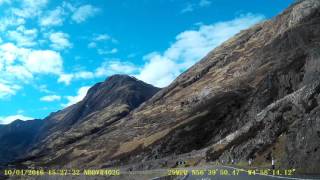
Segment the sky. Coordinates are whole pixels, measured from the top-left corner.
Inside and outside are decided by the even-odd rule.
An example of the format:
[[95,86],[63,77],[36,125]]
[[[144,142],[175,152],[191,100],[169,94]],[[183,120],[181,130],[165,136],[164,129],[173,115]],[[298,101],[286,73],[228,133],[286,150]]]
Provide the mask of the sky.
[[104,80],[114,74],[127,74],[158,87],[164,87],[168,85],[180,74],[198,61],[210,51],[240,31],[262,21],[270,19],[281,12],[295,0],[131,0],[5,0],[0,0],[0,124],[7,124],[17,119],[23,120],[44,118],[52,112],[58,111],[83,99],[89,87]]

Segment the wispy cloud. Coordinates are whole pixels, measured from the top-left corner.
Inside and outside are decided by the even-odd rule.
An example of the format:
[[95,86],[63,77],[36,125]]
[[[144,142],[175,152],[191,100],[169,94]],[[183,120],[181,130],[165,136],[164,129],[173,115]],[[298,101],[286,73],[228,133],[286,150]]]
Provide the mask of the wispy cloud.
[[11,96],[17,93],[15,92],[21,88],[21,87],[17,85],[9,84],[5,84],[0,82],[0,99],[6,98]]
[[193,12],[195,8],[195,5],[190,3],[186,5],[181,11],[181,13],[184,13]]
[[118,49],[116,48],[112,48],[111,50],[103,49],[97,49],[97,51],[99,55],[103,55],[114,54],[118,52]]
[[74,80],[88,79],[105,77],[116,74],[128,74],[133,75],[139,71],[139,68],[131,62],[123,61],[117,59],[113,59],[111,60],[107,60],[104,62],[98,67],[93,71],[79,71],[71,73],[61,74],[59,80],[57,81],[64,83],[68,85]]
[[23,121],[27,120],[31,120],[34,119],[34,118],[26,116],[20,115],[11,115],[13,116],[1,117],[0,118],[0,124],[9,124],[14,121],[17,120],[25,120]]
[[73,46],[71,42],[69,40],[69,35],[67,33],[59,32],[54,32],[49,35],[49,38],[52,44],[50,45],[53,49],[58,50],[63,50],[69,48],[71,48]]
[[14,17],[10,16],[6,16],[0,19],[0,29],[1,31],[5,31],[7,28],[19,26],[25,24],[25,22],[26,22],[24,18]]
[[[106,42],[117,43],[118,41],[114,38],[107,34],[94,34],[90,41],[88,45],[89,48],[94,48],[98,47],[99,44],[102,44]],[[101,48],[100,51],[102,50]],[[98,52],[99,54],[99,51]]]
[[174,43],[163,53],[155,52],[145,56],[146,63],[140,72],[136,77],[139,79],[157,86],[162,87],[166,86],[174,80],[178,75],[198,61],[213,49],[240,31],[249,27],[264,19],[263,15],[245,14],[230,21],[220,22],[209,25],[202,25],[196,30],[191,30],[185,31],[177,35]]
[[29,47],[37,45],[36,40],[38,33],[37,29],[33,28],[34,29],[27,29],[23,26],[20,26],[15,29],[17,30],[11,30],[7,32],[7,34],[8,38],[16,42],[18,46],[25,47]]
[[70,85],[71,82],[74,76],[73,74],[62,73],[62,75],[61,73],[57,82],[62,83],[64,83],[66,85]]
[[99,35],[95,35],[93,39],[93,41],[105,41],[111,39],[111,37],[107,34],[97,34]]
[[40,101],[49,102],[57,101],[61,100],[61,96],[55,95],[47,95],[49,96],[44,96],[40,98]]
[[184,8],[179,12],[182,14],[189,13],[195,11],[196,9],[205,8],[203,7],[208,7],[213,3],[209,0],[201,0],[197,3],[187,3]]
[[83,5],[79,7],[74,11],[74,12],[71,18],[72,18],[73,21],[77,23],[81,23],[86,21],[87,19],[92,17],[96,15],[100,10],[100,9],[91,5]]
[[25,18],[32,18],[38,16],[42,14],[44,9],[47,5],[48,4],[48,0],[22,0],[21,4],[21,8],[12,8],[11,11],[17,16]]
[[209,0],[200,0],[199,5],[201,7],[207,7],[211,5],[213,3]]
[[94,48],[96,49],[98,54],[101,55],[105,55],[114,54],[118,52],[118,49],[116,48],[109,49],[98,47],[100,46],[106,43],[106,42],[110,42],[114,44],[118,42],[116,39],[107,34],[94,34],[92,38],[88,45],[88,48]]
[[96,48],[97,47],[97,43],[95,42],[91,42],[88,44],[88,48]]
[[95,74],[98,77],[102,77],[109,76],[115,74],[133,74],[137,72],[138,68],[138,67],[133,64],[129,62],[125,62],[118,60],[109,60],[105,62],[102,65],[96,69]]
[[66,14],[64,9],[61,7],[57,7],[56,9],[46,12],[44,16],[40,18],[39,22],[40,26],[44,27],[53,26],[58,26],[63,25],[64,19],[65,14]]
[[63,107],[72,106],[70,105],[76,104],[76,103],[81,101],[85,97],[87,93],[90,88],[89,86],[85,86],[80,88],[75,96],[68,96],[64,97],[69,101],[65,104],[62,104]]
[[40,91],[40,92],[49,93],[53,93],[53,92],[49,90],[46,84],[41,84],[43,85],[37,85],[34,87]]

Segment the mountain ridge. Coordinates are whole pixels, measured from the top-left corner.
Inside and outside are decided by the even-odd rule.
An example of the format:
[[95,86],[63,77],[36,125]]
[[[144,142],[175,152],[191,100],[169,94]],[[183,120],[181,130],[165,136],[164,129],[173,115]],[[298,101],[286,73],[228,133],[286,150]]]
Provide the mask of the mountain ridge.
[[[40,145],[46,146],[47,141],[51,142],[55,138],[56,138],[61,134],[69,132],[70,129],[77,127],[79,128],[86,120],[86,116],[91,116],[96,112],[109,106],[116,108],[115,106],[122,106],[120,112],[112,114],[116,119],[112,121],[118,120],[117,116],[122,117],[128,114],[132,110],[156,93],[159,89],[127,75],[114,75],[109,77],[103,82],[95,84],[92,88],[89,89],[87,94],[83,100],[64,109],[51,114],[43,120],[41,120],[41,126],[36,126],[37,131],[34,131],[33,138],[29,140],[30,146],[23,146],[28,151],[32,151],[32,149],[38,149]],[[103,122],[91,122],[86,131],[87,134],[103,125]],[[15,121],[8,126],[13,125],[21,121]],[[8,138],[9,141],[13,138]],[[21,158],[20,155],[17,159]],[[31,120],[26,122],[32,122]],[[25,159],[26,157],[21,157]]]

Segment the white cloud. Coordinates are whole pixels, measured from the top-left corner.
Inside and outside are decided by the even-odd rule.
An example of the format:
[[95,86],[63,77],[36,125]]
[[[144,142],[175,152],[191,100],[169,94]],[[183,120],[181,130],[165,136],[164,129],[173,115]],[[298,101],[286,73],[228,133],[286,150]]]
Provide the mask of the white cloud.
[[95,74],[91,72],[87,71],[81,71],[76,73],[75,72],[74,77],[77,79],[89,79],[94,78]]
[[61,32],[54,32],[56,33],[51,33],[49,37],[50,41],[52,42],[51,47],[57,50],[62,50],[67,48],[71,48],[73,46],[71,42],[69,40],[69,35],[65,33]]
[[146,63],[140,72],[140,73],[135,76],[139,79],[157,86],[162,87],[166,86],[170,83],[181,73],[201,59],[209,52],[216,47],[240,31],[249,27],[264,19],[265,18],[261,15],[246,14],[234,19],[234,20],[207,25],[202,25],[196,30],[191,30],[185,31],[177,35],[174,43],[163,53],[155,52],[145,57]]
[[96,77],[104,77],[109,76],[115,74],[131,74],[135,73],[138,69],[135,65],[129,62],[122,62],[118,60],[114,60],[112,61],[107,61],[103,63],[100,67],[96,69],[95,74]]
[[0,67],[0,70],[5,67],[6,66],[12,65],[18,59],[22,58],[26,58],[28,56],[29,50],[24,48],[20,48],[16,46],[12,43],[8,43],[0,45],[0,66],[2,65],[2,68]]
[[28,80],[33,78],[33,74],[25,67],[21,65],[18,65],[14,66],[8,66],[6,70],[8,73],[13,74],[11,75],[22,81],[28,81]]
[[73,74],[60,74],[58,81],[60,83],[64,83],[66,85],[70,85],[71,82],[74,76]]
[[5,17],[1,19],[0,20],[0,31],[4,31],[9,27],[17,26],[25,24],[25,20],[23,18],[9,17]]
[[34,73],[53,74],[57,74],[57,75],[62,73],[63,66],[63,62],[61,57],[60,54],[54,51],[50,50],[35,50],[37,51],[32,51],[28,57],[25,61],[25,65],[30,71]]
[[197,3],[190,3],[186,4],[186,5],[180,12],[181,14],[188,13],[192,12],[201,8],[207,7],[211,5],[212,2],[209,0],[199,0],[199,2]]
[[85,5],[78,7],[74,12],[71,18],[73,18],[71,19],[77,23],[81,23],[85,21],[89,18],[92,17],[97,14],[100,10],[100,9],[95,7],[91,5]]
[[14,121],[19,119],[20,120],[26,121],[27,120],[32,120],[36,118],[34,118],[21,115],[11,115],[13,116],[1,117],[0,118],[0,124],[9,124]]
[[54,93],[48,89],[47,85],[43,84],[38,86],[36,84],[36,88],[41,92],[48,93]]
[[49,95],[47,96],[41,97],[40,99],[41,101],[50,102],[57,101],[61,100],[61,96],[55,95]]
[[105,34],[98,34],[100,35],[96,35],[93,39],[95,41],[103,41],[111,39],[111,37],[109,35]]
[[63,1],[61,7],[65,9],[66,10],[71,11],[69,12],[74,12],[76,9],[76,7],[72,4],[66,1]]
[[28,75],[26,77],[31,75],[25,71],[28,71],[31,73],[52,74],[60,74],[63,69],[63,62],[61,57],[59,53],[51,50],[33,50],[24,48],[20,48],[11,43],[7,43],[0,46],[0,70],[4,71],[3,67],[12,72],[16,72],[16,74],[19,70],[22,74]]
[[35,40],[37,37],[38,33],[37,29],[27,29],[23,26],[18,26],[16,30],[6,32],[9,39],[14,41],[16,42],[18,46],[25,47],[29,47],[33,46],[37,44]]
[[0,82],[0,99],[6,98],[16,94],[16,91],[20,89],[21,87],[17,85],[11,85],[5,84]]
[[97,47],[97,44],[94,42],[90,42],[88,45],[89,48],[93,48]]
[[47,12],[45,16],[41,18],[39,23],[40,23],[41,26],[59,26],[63,24],[64,19],[63,17],[65,13],[64,12],[63,8],[59,7],[57,7],[57,8],[51,11]]
[[[0,76],[2,80],[7,80],[6,84],[14,84],[18,83],[18,80],[25,82],[26,82],[33,77],[33,76],[29,70],[24,66],[22,60],[27,58],[30,52],[30,50],[24,48],[20,48],[11,43],[8,43],[0,45]],[[13,83],[8,83],[8,82],[12,82]]]
[[91,79],[97,76],[92,72],[86,71],[80,71],[78,72],[77,72],[69,74],[61,74],[58,80],[58,82],[64,83],[66,85],[70,85],[71,81],[75,79]]
[[201,7],[205,7],[210,6],[212,2],[209,0],[200,0],[199,5]]
[[41,15],[48,2],[48,0],[22,0],[21,4],[21,8],[12,8],[12,12],[17,16],[25,18],[32,18]]
[[63,107],[72,106],[70,105],[76,104],[76,103],[81,101],[85,97],[87,93],[90,88],[89,86],[83,86],[85,87],[81,87],[78,91],[76,96],[68,96],[65,98],[69,101],[65,104],[62,104]]
[[172,80],[180,74],[181,67],[173,60],[159,54],[152,54],[148,57],[148,61],[144,66],[137,76],[137,78],[142,80],[148,83],[150,83],[154,85],[159,87],[163,87],[167,85],[172,82]]
[[129,62],[123,62],[119,60],[115,59],[117,60],[107,60],[99,66],[96,70],[92,72],[88,71],[80,71],[72,73],[64,74],[60,74],[58,81],[67,85],[69,85],[70,84],[72,80],[87,79],[105,77],[116,74],[128,74],[133,75],[140,70],[139,69],[139,68],[133,64]]
[[[118,43],[118,41],[112,37],[107,34],[95,34],[92,39],[90,43],[88,44],[88,48],[94,48],[98,47],[98,45],[102,42],[110,41],[110,42],[114,43]],[[100,48],[98,50],[97,48],[97,53],[101,55],[114,54],[118,52],[118,49],[116,48],[110,49],[112,50],[108,50]]]
[[0,46],[0,79],[1,87],[0,98],[8,97],[15,94],[20,89],[23,84],[28,84],[33,80],[35,75],[44,75],[51,74],[59,76],[63,73],[63,61],[59,53],[51,50],[36,50],[25,48],[18,47],[11,43],[6,43],[1,45]]
[[19,114],[21,114],[25,112],[25,111],[21,109],[16,112]]

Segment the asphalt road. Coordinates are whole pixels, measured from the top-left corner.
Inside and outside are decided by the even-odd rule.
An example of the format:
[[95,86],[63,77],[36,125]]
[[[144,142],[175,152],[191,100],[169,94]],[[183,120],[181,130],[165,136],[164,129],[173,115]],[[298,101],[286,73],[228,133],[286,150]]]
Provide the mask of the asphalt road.
[[[304,176],[299,177],[294,175],[288,176],[276,176],[271,174],[273,173],[269,172],[270,173],[263,175],[258,173],[260,172],[256,171],[249,171],[241,170],[236,168],[225,166],[212,166],[214,167],[207,168],[204,174],[205,175],[201,175],[197,174],[197,171],[194,171],[194,173],[190,173],[183,178],[181,179],[186,180],[272,180],[276,179],[283,180],[299,180],[312,179],[312,180],[316,179],[320,180],[320,176],[314,176],[302,177]],[[257,172],[254,175],[253,172]]]

